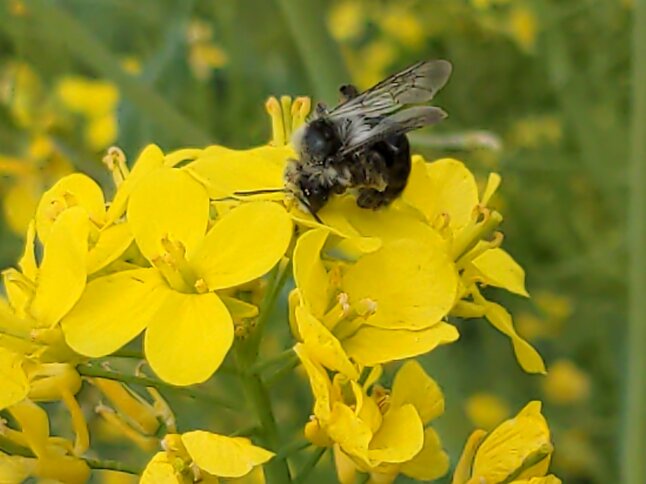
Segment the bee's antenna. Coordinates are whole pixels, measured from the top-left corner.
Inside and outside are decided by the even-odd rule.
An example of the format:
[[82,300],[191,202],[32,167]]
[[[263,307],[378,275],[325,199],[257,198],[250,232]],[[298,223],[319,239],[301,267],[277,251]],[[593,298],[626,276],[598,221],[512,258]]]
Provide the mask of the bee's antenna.
[[316,222],[321,223],[319,224],[324,225],[324,223],[321,219],[313,210],[309,202],[303,198],[299,197],[298,198],[299,202],[303,204],[307,209],[307,210],[310,214],[314,218]]
[[[248,191],[237,191],[232,194],[238,196],[247,196],[264,194],[279,193],[285,193],[289,191],[283,188],[284,189],[264,189]],[[311,206],[308,201],[298,196],[299,203],[300,202],[306,207],[308,212],[311,214],[315,221],[323,225],[325,224],[318,215],[313,211]]]
[[237,191],[233,193],[233,195],[242,196],[246,196],[266,194],[277,193],[283,193],[287,192],[287,190],[283,188],[278,189],[278,188],[274,189],[263,189],[247,191]]

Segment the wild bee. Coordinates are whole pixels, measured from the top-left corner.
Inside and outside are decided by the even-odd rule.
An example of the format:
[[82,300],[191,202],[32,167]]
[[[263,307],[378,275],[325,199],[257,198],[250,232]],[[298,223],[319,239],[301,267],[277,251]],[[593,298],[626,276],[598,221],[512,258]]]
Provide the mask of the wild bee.
[[406,185],[411,168],[410,145],[405,133],[439,122],[447,116],[441,108],[426,105],[446,83],[452,71],[452,65],[443,59],[419,62],[389,77],[360,94],[352,84],[340,87],[341,103],[331,110],[319,104],[310,120],[295,132],[292,140],[299,159],[289,160],[284,175],[286,189],[313,217],[323,207],[332,195],[356,189],[358,207],[375,209],[387,205],[400,195]]

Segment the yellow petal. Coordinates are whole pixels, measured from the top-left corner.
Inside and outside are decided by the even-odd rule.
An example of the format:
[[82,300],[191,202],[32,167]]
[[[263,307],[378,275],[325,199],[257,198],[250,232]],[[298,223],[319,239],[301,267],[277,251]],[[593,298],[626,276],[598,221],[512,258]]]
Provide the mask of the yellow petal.
[[251,304],[239,299],[227,296],[219,296],[234,320],[253,318],[253,317],[257,316],[259,311],[257,306]]
[[559,478],[553,475],[548,475],[543,477],[533,477],[529,479],[525,479],[517,480],[512,481],[511,484],[560,484],[563,482]]
[[132,242],[133,238],[128,224],[124,223],[109,226],[99,233],[99,238],[94,246],[88,251],[87,269],[89,275],[102,269],[122,255]]
[[356,457],[367,463],[368,461],[368,447],[372,438],[372,433],[368,424],[362,420],[355,414],[351,408],[337,401],[333,406],[328,423],[326,428],[331,439],[340,445],[342,450],[351,456]]
[[442,393],[437,383],[427,374],[419,363],[413,359],[405,363],[396,374],[392,388],[391,397],[391,407],[401,406],[405,404],[412,404],[418,412],[420,417],[425,424],[441,415],[444,411],[444,401]]
[[[241,151],[225,149],[221,149],[216,153],[203,156],[188,165],[186,169],[204,183],[211,198],[222,198],[233,195],[234,192],[239,192],[270,189],[282,190],[284,188],[283,173],[286,160],[294,157],[293,149],[286,147],[273,147],[267,146],[258,149]],[[278,192],[277,197],[283,198],[284,194]]]
[[364,256],[348,270],[343,279],[342,288],[349,295],[351,305],[366,299],[376,302],[376,312],[367,318],[368,324],[384,328],[417,330],[427,328],[439,322],[449,311],[453,305],[457,294],[458,276],[454,265],[446,253],[439,248],[433,248],[421,242],[410,240],[400,240],[386,245],[376,252]]
[[48,453],[47,447],[49,435],[49,420],[45,410],[28,399],[25,399],[9,408],[9,411],[14,419],[18,422],[22,430],[23,435],[29,448],[33,451],[36,456],[43,457]]
[[472,263],[478,270],[485,284],[503,288],[513,293],[528,297],[529,295],[525,288],[525,273],[521,266],[505,251],[499,248],[486,250],[483,254],[473,259]]
[[0,482],[4,484],[20,484],[26,481],[34,472],[36,464],[36,459],[27,458],[13,455],[8,455],[0,451]]
[[164,166],[174,167],[179,164],[185,164],[186,162],[194,160],[204,153],[204,150],[200,149],[192,148],[182,148],[169,153],[164,157]]
[[427,427],[424,433],[424,442],[422,450],[411,460],[404,463],[400,469],[400,472],[414,479],[422,481],[429,481],[437,479],[445,475],[449,469],[450,463],[448,454],[442,448],[440,438],[433,428]]
[[538,461],[548,457],[553,449],[547,424],[540,412],[540,402],[530,402],[516,417],[506,421],[490,433],[478,448],[473,462],[472,477],[486,480],[488,482],[501,482],[506,480],[532,459]]
[[478,448],[487,435],[487,432],[483,430],[476,430],[470,434],[454,471],[452,482],[452,484],[466,484],[470,477],[473,459]]
[[248,439],[239,437],[232,438],[204,431],[192,431],[182,435],[182,441],[189,454],[197,466],[215,476],[232,478],[244,476],[252,470],[254,466],[260,465],[268,461],[273,457],[274,453],[253,445]]
[[420,355],[431,351],[438,346],[456,341],[460,337],[455,326],[441,322],[429,328],[421,331],[398,330],[389,330],[375,327],[363,326],[351,337],[343,341],[343,346],[346,352],[354,361],[364,366],[370,366]]
[[232,319],[227,309],[218,296],[212,293],[198,294],[186,294],[173,291],[168,296],[151,321],[145,335],[145,354],[152,368],[162,380],[177,385],[189,385],[205,381],[216,371],[224,359],[233,342],[234,331]]
[[357,468],[353,460],[348,457],[340,448],[338,445],[334,445],[333,449],[334,455],[334,460],[338,481],[342,484],[355,484],[356,480]]
[[400,407],[392,407],[384,416],[381,426],[370,442],[368,454],[371,461],[379,463],[385,462],[392,463],[400,463],[410,460],[422,449],[424,440],[424,426],[418,414],[413,405],[407,404]]
[[315,399],[314,410],[314,415],[325,425],[329,420],[332,406],[331,395],[331,383],[325,369],[316,361],[312,359],[308,353],[308,349],[303,344],[299,343],[294,346],[294,350],[300,359],[307,374],[312,392]]
[[539,373],[546,374],[545,366],[542,358],[535,348],[516,333],[510,313],[503,307],[495,303],[485,301],[485,315],[494,327],[510,338],[517,359],[522,368],[529,373]]
[[35,225],[35,221],[31,220],[28,227],[25,239],[25,245],[23,253],[18,264],[23,275],[32,281],[35,281],[37,276],[38,270],[35,253],[35,245],[34,247],[36,232]]
[[166,452],[158,452],[146,466],[141,477],[140,484],[188,484],[192,481],[187,477],[185,477],[175,470],[173,463],[173,458],[169,457]]
[[79,173],[74,173],[61,178],[53,187],[44,193],[39,203],[36,213],[36,226],[39,239],[45,244],[49,236],[49,233],[56,218],[57,211],[53,209],[53,205],[64,203],[64,208],[79,206],[84,208],[87,216],[95,223],[101,226],[104,222],[106,214],[103,192],[97,183],[87,176]]
[[85,288],[86,278],[86,265],[89,223],[86,210],[81,207],[73,207],[61,213],[51,227],[44,248],[43,260],[40,266],[35,294],[30,309],[31,314],[43,325],[51,325],[59,321],[72,307],[77,301]]
[[438,160],[428,164],[422,159],[415,156],[408,184],[402,196],[408,202],[420,210],[432,224],[442,214],[449,215],[449,225],[454,231],[466,225],[470,218],[472,211],[479,201],[477,185],[472,174],[460,161],[448,158]]
[[303,343],[307,347],[309,355],[325,367],[331,370],[340,372],[352,379],[357,379],[359,375],[356,369],[349,360],[337,338],[317,319],[303,306],[296,307],[296,318],[300,335],[303,339]]
[[73,484],[83,484],[89,481],[91,471],[86,461],[79,458],[63,455],[50,454],[37,460],[34,475],[39,478],[39,482],[63,482]]
[[20,272],[13,268],[9,268],[2,271],[2,276],[4,288],[11,308],[18,318],[24,318],[28,317],[28,307],[32,300],[35,288],[33,281],[29,280]]
[[271,202],[250,202],[233,209],[216,222],[196,251],[194,257],[190,258],[190,264],[206,282],[210,290],[221,289],[236,286],[255,279],[267,273],[280,259],[285,253],[292,235],[292,223],[286,211],[281,205]]
[[170,291],[156,269],[137,269],[117,273],[95,279],[88,284],[85,292],[75,307],[61,322],[67,344],[78,353],[93,357],[105,356],[115,351],[136,337],[147,325]]
[[149,174],[163,165],[164,159],[164,154],[158,146],[152,144],[145,147],[139,156],[126,179],[119,186],[113,200],[108,209],[106,219],[106,224],[114,223],[118,219],[125,213],[128,200],[133,190],[137,184]]
[[412,239],[427,243],[434,247],[439,246],[448,247],[440,235],[428,225],[418,211],[405,204],[396,202],[388,207],[378,210],[366,210],[357,206],[355,197],[336,197],[327,205],[342,212],[346,219],[356,231],[364,237],[379,238],[385,243],[400,239]]
[[482,196],[481,203],[483,206],[487,206],[491,198],[495,193],[499,187],[501,183],[501,178],[499,174],[495,173],[490,173]]
[[293,270],[295,283],[300,291],[304,304],[309,307],[315,317],[322,317],[326,310],[330,300],[330,291],[327,272],[321,260],[320,253],[330,232],[324,228],[318,228],[307,232],[299,237],[294,250],[293,259]]
[[0,346],[0,381],[2,385],[2,390],[0,393],[0,409],[4,409],[22,400],[26,397],[29,390],[29,383],[26,374],[22,367],[22,357]]
[[154,171],[139,182],[131,193],[127,211],[128,222],[137,244],[143,255],[150,260],[165,252],[162,246],[162,239],[167,237],[176,242],[180,242],[186,250],[187,257],[190,257],[195,248],[204,237],[207,227],[209,212],[209,199],[203,187],[188,175],[180,170],[172,168],[162,168]]

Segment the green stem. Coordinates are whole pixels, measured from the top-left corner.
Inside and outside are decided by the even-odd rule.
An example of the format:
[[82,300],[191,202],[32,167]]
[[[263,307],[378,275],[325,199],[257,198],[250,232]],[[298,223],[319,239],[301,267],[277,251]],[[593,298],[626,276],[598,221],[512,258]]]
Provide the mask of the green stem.
[[178,387],[158,379],[150,377],[125,374],[95,366],[83,365],[79,365],[76,369],[80,375],[92,377],[104,378],[142,386],[150,386],[159,390],[163,390],[199,400],[224,408],[231,410],[236,410],[240,408],[236,403],[230,402],[205,390],[193,387]]
[[[280,445],[277,423],[273,414],[269,394],[262,381],[258,375],[245,374],[241,377],[243,386],[247,399],[252,405],[261,427],[261,434],[265,445],[271,449],[278,449]],[[277,459],[273,459],[265,465],[265,469],[268,483],[273,484],[290,482],[289,470],[285,460]]]
[[284,459],[311,446],[311,442],[304,439],[298,439],[288,444],[279,450],[275,455],[274,459]]
[[269,368],[278,364],[290,361],[296,356],[292,347],[285,350],[270,358],[256,362],[248,371],[253,374],[259,374],[268,368]]
[[290,360],[268,377],[267,377],[265,381],[267,386],[271,387],[278,381],[288,374],[290,374],[294,368],[296,368],[301,362],[295,354]]
[[294,484],[300,484],[306,482],[310,473],[315,467],[327,450],[326,446],[321,448],[317,448],[314,452],[305,463],[300,471],[293,481]]
[[32,0],[29,5],[39,25],[39,29],[54,41],[63,42],[71,54],[89,66],[98,74],[113,81],[125,96],[152,120],[157,123],[178,143],[193,145],[204,145],[210,142],[211,137],[195,125],[185,116],[179,112],[160,95],[149,86],[127,73],[115,57],[90,31],[56,3],[49,0]]
[[326,10],[321,0],[310,0],[306,2],[301,0],[276,0],[285,19],[297,47],[311,83],[318,98],[330,102],[338,102],[338,90],[340,86],[349,82],[350,77],[336,42],[330,36],[325,24]]
[[635,0],[634,9],[632,103],[632,140],[629,176],[628,236],[629,264],[629,297],[627,347],[627,368],[622,451],[622,482],[629,484],[640,484],[646,481],[646,473],[644,457],[646,453],[646,353],[643,348],[646,337],[646,299],[643,295],[646,285],[646,31],[646,0]]
[[86,462],[91,469],[102,470],[111,470],[129,474],[138,475],[142,472],[142,469],[138,468],[135,466],[128,465],[122,462],[113,460],[105,460],[84,458]]
[[[247,400],[252,406],[261,428],[261,434],[263,442],[268,448],[275,451],[280,448],[280,439],[277,424],[272,409],[269,393],[260,376],[251,371],[257,360],[262,333],[289,273],[289,264],[280,264],[272,272],[269,285],[262,302],[259,316],[253,333],[246,338],[238,340],[235,346],[236,360],[243,387]],[[265,466],[267,481],[271,484],[290,482],[289,467],[284,459],[273,459]]]

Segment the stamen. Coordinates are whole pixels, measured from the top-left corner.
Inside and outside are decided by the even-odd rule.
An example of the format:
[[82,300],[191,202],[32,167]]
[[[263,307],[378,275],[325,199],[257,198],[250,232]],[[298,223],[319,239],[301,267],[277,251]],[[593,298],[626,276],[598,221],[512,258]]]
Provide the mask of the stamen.
[[265,108],[271,119],[272,129],[272,140],[270,144],[274,146],[284,146],[286,143],[286,133],[280,104],[276,98],[272,96],[265,102]]

